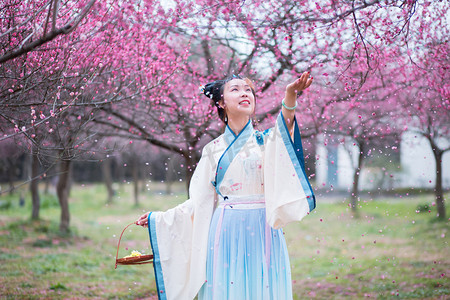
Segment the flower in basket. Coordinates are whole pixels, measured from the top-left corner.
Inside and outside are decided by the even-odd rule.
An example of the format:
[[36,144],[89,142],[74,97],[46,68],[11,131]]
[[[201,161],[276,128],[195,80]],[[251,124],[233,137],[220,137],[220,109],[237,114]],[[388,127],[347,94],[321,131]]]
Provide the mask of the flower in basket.
[[135,257],[143,255],[138,251],[134,250],[133,250],[130,255],[124,257],[124,258]]

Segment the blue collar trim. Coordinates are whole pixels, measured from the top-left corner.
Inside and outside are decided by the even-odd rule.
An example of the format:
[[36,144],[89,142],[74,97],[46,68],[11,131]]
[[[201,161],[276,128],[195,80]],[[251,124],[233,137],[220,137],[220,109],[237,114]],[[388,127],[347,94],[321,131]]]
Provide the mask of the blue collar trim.
[[220,185],[222,182],[226,172],[229,166],[233,160],[247,142],[253,132],[253,127],[250,119],[248,122],[238,135],[235,135],[233,131],[227,126],[224,133],[224,138],[228,145],[227,149],[223,153],[218,162],[214,184],[217,194],[223,197],[219,190]]

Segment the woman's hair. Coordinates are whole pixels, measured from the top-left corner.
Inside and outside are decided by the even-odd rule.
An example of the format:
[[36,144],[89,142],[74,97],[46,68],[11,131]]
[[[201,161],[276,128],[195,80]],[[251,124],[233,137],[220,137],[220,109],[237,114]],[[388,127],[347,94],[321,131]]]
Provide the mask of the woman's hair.
[[223,95],[225,84],[230,81],[234,79],[241,79],[245,81],[251,88],[254,97],[256,98],[255,90],[253,82],[249,79],[238,75],[233,75],[224,79],[211,82],[202,87],[201,88],[204,95],[211,99],[213,105],[217,107],[218,115],[221,120],[225,123],[227,123],[225,109],[221,107],[219,102],[223,99]]

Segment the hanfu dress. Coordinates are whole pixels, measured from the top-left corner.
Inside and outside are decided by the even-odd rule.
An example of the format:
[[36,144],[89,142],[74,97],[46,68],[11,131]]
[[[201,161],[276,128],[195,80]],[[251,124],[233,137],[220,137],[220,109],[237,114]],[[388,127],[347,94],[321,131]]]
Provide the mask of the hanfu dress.
[[274,128],[262,132],[254,130],[250,121],[238,135],[234,134],[228,126],[224,133],[204,147],[202,156],[191,180],[189,200],[165,212],[154,212],[149,215],[149,234],[154,257],[154,268],[159,299],[193,299],[198,295],[198,300],[215,299],[292,299],[291,273],[286,245],[281,227],[290,222],[300,220],[315,208],[315,197],[306,175],[299,130],[295,121],[293,139],[289,134],[284,118],[280,112]]

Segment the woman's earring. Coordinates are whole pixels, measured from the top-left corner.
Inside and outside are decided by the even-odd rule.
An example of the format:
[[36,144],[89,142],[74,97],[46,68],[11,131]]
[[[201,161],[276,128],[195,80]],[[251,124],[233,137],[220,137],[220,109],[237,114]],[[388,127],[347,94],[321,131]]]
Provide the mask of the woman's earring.
[[228,120],[227,116],[225,116],[224,121],[226,124],[228,121]]

